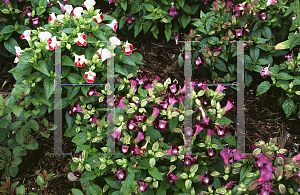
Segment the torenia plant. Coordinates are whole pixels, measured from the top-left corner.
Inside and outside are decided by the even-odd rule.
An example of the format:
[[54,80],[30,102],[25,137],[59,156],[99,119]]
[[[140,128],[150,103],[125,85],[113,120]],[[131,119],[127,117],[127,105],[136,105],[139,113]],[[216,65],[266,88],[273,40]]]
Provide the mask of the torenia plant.
[[[102,13],[99,9],[94,10],[95,0],[87,0],[83,3],[83,7],[74,7],[71,5],[60,5],[64,14],[58,15],[54,13],[49,14],[48,24],[38,28],[37,30],[26,30],[20,37],[27,40],[30,48],[23,48],[15,47],[16,55],[15,62],[18,65],[10,71],[17,81],[17,85],[22,88],[30,85],[31,97],[35,100],[31,100],[34,104],[41,103],[48,106],[48,112],[53,111],[53,103],[54,97],[51,97],[54,91],[54,79],[55,49],[61,46],[62,83],[101,83],[106,82],[107,74],[106,64],[108,59],[114,57],[116,72],[122,75],[126,75],[130,73],[136,74],[138,67],[136,65],[141,63],[142,57],[139,53],[133,53],[133,48],[132,44],[122,42],[116,37],[115,32],[118,26],[115,19],[108,15]],[[67,99],[63,99],[63,108],[67,106],[68,99],[72,105],[78,99],[77,94],[80,94],[80,87],[65,87],[63,91],[63,96],[68,91]],[[85,95],[90,87],[82,86],[81,90]]]

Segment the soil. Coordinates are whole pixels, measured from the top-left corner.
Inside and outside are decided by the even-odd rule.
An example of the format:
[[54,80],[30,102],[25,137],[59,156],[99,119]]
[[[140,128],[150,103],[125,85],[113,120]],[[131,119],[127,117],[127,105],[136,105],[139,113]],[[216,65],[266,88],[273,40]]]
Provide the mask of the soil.
[[[294,156],[300,152],[297,145],[300,141],[300,129],[299,124],[300,120],[294,115],[286,118],[281,106],[279,105],[278,100],[281,94],[281,91],[273,87],[266,93],[256,97],[256,88],[262,80],[254,80],[250,87],[245,87],[245,130],[246,128],[245,145],[246,153],[251,153],[251,144],[261,140],[269,142],[270,138],[281,137],[280,131],[287,131],[286,140],[283,132],[280,144],[283,148],[288,149],[287,156]],[[68,180],[67,175],[71,170],[69,165],[72,160],[70,156],[63,156],[60,158],[44,155],[48,152],[53,152],[53,131],[49,139],[47,139],[36,133],[35,138],[39,144],[39,150],[28,150],[27,155],[23,157],[22,162],[19,166],[19,172],[15,178],[11,178],[11,182],[20,181],[19,185],[25,185],[27,194],[31,191],[40,194],[41,190],[36,182],[37,173],[45,170],[49,173],[55,173],[54,177],[48,180],[47,194],[66,194],[71,193],[72,188],[82,189],[79,181],[72,182]],[[184,79],[184,74],[183,67],[180,68],[177,61],[182,45],[176,45],[174,39],[169,42],[151,39],[146,41],[140,37],[128,40],[135,48],[134,52],[140,52],[143,56],[145,65],[140,66],[140,72],[150,74],[158,74],[164,82],[169,76],[172,80],[177,79],[179,84],[183,87]],[[14,67],[13,59],[6,59],[2,58],[0,61],[1,74],[0,75],[0,92],[5,98],[9,96],[15,82],[14,78],[7,71]],[[74,153],[76,149],[76,145],[71,142],[71,138],[63,137],[63,153]],[[236,110],[231,109],[224,115],[234,122],[230,127],[230,131],[234,134],[236,127]],[[126,41],[125,36],[119,35],[120,40]],[[236,95],[229,96],[236,102]],[[224,101],[228,99],[225,96]]]

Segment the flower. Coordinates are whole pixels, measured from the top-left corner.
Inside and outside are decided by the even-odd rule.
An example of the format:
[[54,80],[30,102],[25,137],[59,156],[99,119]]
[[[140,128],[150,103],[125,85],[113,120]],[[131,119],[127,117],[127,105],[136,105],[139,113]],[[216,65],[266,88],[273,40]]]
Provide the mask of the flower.
[[116,3],[116,0],[108,0],[109,2],[109,7],[111,3]]
[[63,0],[63,3],[68,3],[70,1],[68,0]]
[[23,15],[25,16],[26,14],[27,17],[31,17],[32,11],[32,7],[31,6],[27,6],[26,8],[22,10]]
[[78,168],[78,170],[74,172],[74,176],[78,178],[82,177],[81,176],[81,172]]
[[101,25],[104,18],[103,14],[102,13],[101,11],[100,15],[98,12],[96,16],[93,16],[95,22],[99,25]]
[[261,169],[261,175],[259,179],[256,180],[260,183],[257,185],[260,185],[271,180],[272,179],[273,179],[272,171],[271,166],[272,168],[272,162],[268,162],[266,166],[265,167]]
[[51,2],[48,0],[47,1],[47,7],[50,8],[53,6],[53,2]]
[[38,20],[40,20],[40,16],[36,15],[32,17],[30,17],[30,21],[33,26],[36,27],[40,25],[40,21]]
[[179,33],[173,32],[172,33],[172,34],[174,37],[176,44],[177,44],[179,36]]
[[81,162],[82,156],[81,157],[82,151],[78,152],[75,154],[75,157],[79,159]]
[[195,164],[196,160],[196,157],[191,158],[191,156],[189,155],[187,155],[184,157],[183,166],[188,168],[192,165]]
[[116,170],[115,173],[115,180],[118,181],[125,181],[126,179],[127,174],[126,170],[125,170],[121,168],[120,170]]
[[237,185],[235,183],[237,182],[235,181],[231,181],[227,183],[224,188],[226,189],[230,189],[235,185]]
[[171,148],[167,150],[167,154],[165,155],[172,155],[172,154],[176,156],[179,156],[177,154],[179,151],[179,149],[176,143],[172,143]]
[[127,122],[127,129],[128,129],[132,131],[136,130],[139,125],[139,124],[135,122],[132,118],[129,118]]
[[126,19],[127,23],[126,21],[127,26],[132,25],[134,22],[135,18],[130,16],[130,15],[126,17]]
[[31,35],[31,30],[25,30],[21,36],[21,39],[26,39],[27,41],[31,40],[30,33]]
[[295,13],[293,18],[292,16],[292,20],[295,20],[296,19],[296,15]]
[[70,172],[69,174],[68,172],[68,179],[71,181],[75,181],[79,178],[77,177],[72,173],[74,172]]
[[89,123],[97,123],[97,117],[96,119],[95,114],[91,114],[93,115],[90,115]]
[[85,45],[84,46],[88,45],[87,44],[86,39],[86,35],[83,33],[77,33],[78,37],[78,38],[75,39],[75,43],[76,41],[79,46]]
[[116,19],[115,19],[109,24],[105,24],[108,26],[114,29],[113,30],[115,33],[118,27],[118,25]]
[[179,102],[179,101],[178,97],[172,94],[170,95],[165,96],[169,99],[168,100],[169,106],[170,104],[172,108],[173,107],[175,103]]
[[89,83],[93,83],[95,79],[96,75],[96,73],[92,72],[91,69],[91,67],[88,72],[85,72],[85,75],[84,75],[86,79],[87,82]]
[[[90,87],[90,90],[88,90],[87,95],[87,96],[91,97],[89,96],[98,96],[98,92],[97,92],[95,87]],[[75,64],[75,66],[76,66],[76,65]]]
[[221,92],[225,89],[228,89],[228,87],[224,87],[223,85],[218,85],[218,88],[217,86],[216,91]]
[[259,194],[260,195],[265,195],[274,194],[274,191],[270,188],[272,188],[271,185],[271,184],[269,181],[268,184],[262,184],[262,187],[258,187],[257,190],[257,191]]
[[137,139],[138,142],[143,140],[145,137],[143,132],[139,130],[138,132]]
[[87,62],[86,57],[85,59],[85,55],[80,55],[74,54],[75,58],[75,60],[74,65],[78,67],[84,67],[84,66]]
[[251,146],[252,149],[251,154],[256,148],[260,148],[255,145],[253,143]]
[[122,125],[115,130],[114,133],[110,134],[109,135],[110,138],[115,141],[118,142],[120,141],[120,137],[123,125],[126,123],[122,122]]
[[47,44],[46,49],[51,50],[56,49],[56,46],[60,45],[58,44],[60,43],[56,40],[56,36],[51,37],[53,38],[49,38],[48,42],[48,46]]
[[82,109],[79,105],[79,101],[76,101],[73,106],[71,110],[72,112],[72,114],[76,112],[82,113]]
[[197,58],[194,62],[195,63],[197,67],[202,64],[203,64],[202,60],[201,59],[199,54]]
[[83,11],[83,8],[81,7],[77,7],[73,9],[73,12],[71,16],[71,20],[75,15],[79,20],[79,18],[81,15]]
[[227,0],[227,7],[229,7],[233,5],[233,1],[231,0]]
[[63,14],[57,15],[57,16],[56,18],[55,13],[51,13],[53,14],[48,14],[50,15],[48,19],[49,22],[53,20],[56,21],[54,20],[59,20],[64,18],[64,15]]
[[164,131],[169,128],[169,124],[168,119],[166,120],[159,119],[154,122],[155,126],[156,129],[162,131]]
[[200,107],[200,109],[202,113],[203,120],[200,124],[200,125],[203,129],[207,129],[207,134],[208,136],[212,136],[213,132],[214,132],[213,128],[212,119],[208,118],[205,113],[202,107]]
[[151,105],[151,106],[153,109],[153,111],[152,116],[153,116],[157,117],[160,113],[161,112],[160,109],[161,111],[160,106],[155,105]]
[[170,173],[171,172],[167,173],[166,177],[171,186],[174,186],[175,185],[175,181],[179,178],[177,176],[172,174]]
[[227,133],[229,132],[229,128],[228,126],[224,126],[224,127],[220,125],[216,125],[216,129],[215,127],[214,132],[216,134],[218,138],[224,138]]
[[300,153],[298,154],[297,155],[293,157],[293,161],[300,161]]
[[213,183],[213,179],[210,174],[210,171],[206,171],[208,172],[205,172],[204,176],[200,179],[202,180],[198,179],[203,182],[202,183],[203,186],[210,185]]
[[113,57],[112,56],[111,52],[107,49],[104,49],[100,48],[96,53],[101,56],[98,58],[103,60],[102,61],[102,62],[109,58]]
[[227,165],[230,163],[235,163],[242,159],[246,159],[247,157],[248,156],[244,154],[240,154],[242,153],[236,149],[232,150],[233,149],[222,149],[224,150],[220,151],[220,155],[221,155],[224,161]]
[[261,21],[264,21],[267,17],[267,13],[268,12],[264,11],[259,14],[261,18]]
[[19,57],[21,56],[21,52],[24,52],[20,47],[16,46],[14,47],[16,52],[16,57],[14,63],[19,63]]
[[51,39],[52,35],[52,34],[48,32],[40,32],[38,35],[38,37],[42,40],[40,41],[49,40],[50,37]]
[[87,10],[88,10],[97,3],[93,0],[86,0],[82,6],[87,8]]
[[261,72],[260,73],[262,77],[263,75],[263,78],[266,78],[267,74],[268,76],[270,72],[271,73],[268,69],[270,65],[269,63],[268,67],[263,67]]
[[116,107],[121,107],[119,108],[125,109],[126,106],[122,99],[123,97],[122,96],[118,96],[116,99],[115,104]]
[[143,112],[142,116],[140,113],[139,115],[135,113],[134,114],[133,120],[136,122],[140,122],[145,123],[147,119],[147,114],[146,116]]
[[121,152],[124,153],[128,153],[129,146],[125,145],[122,145],[122,147]]
[[255,155],[255,156],[257,159],[256,163],[255,163],[257,167],[262,168],[263,168],[263,166],[269,162],[269,161],[268,157],[264,157],[264,156],[261,152],[259,155]]
[[132,53],[133,49],[133,45],[129,43],[128,42],[127,40],[126,43],[126,44],[122,46],[123,50],[124,51],[126,55],[130,55]]
[[70,14],[73,10],[73,9],[72,5],[65,5],[64,8],[66,11],[66,12]]
[[268,0],[267,2],[267,6],[271,5],[272,4],[276,4],[277,2],[277,0]]
[[56,19],[59,20],[63,19],[64,17],[64,15],[62,14],[59,15],[58,14]]
[[64,14],[64,12],[66,12],[65,8],[64,10],[64,5],[62,5],[58,0],[57,2],[60,6]]
[[236,38],[241,37],[243,37],[243,29],[235,29],[236,33]]
[[143,182],[140,180],[137,181],[137,182],[139,186],[139,188],[138,189],[143,193],[147,191],[148,189],[148,183],[144,182]]
[[173,84],[169,84],[168,87],[168,91],[173,94],[177,93],[179,86],[179,85],[175,83]]
[[108,40],[111,42],[111,45],[115,45],[120,46],[121,45],[121,41],[116,37],[112,36],[114,37],[112,37]]
[[233,99],[229,97],[227,103],[225,107],[225,111],[227,111],[231,109],[231,108],[235,108],[236,107],[232,105],[234,104],[231,103],[233,103]]
[[173,2],[172,1],[171,6],[168,12],[168,15],[172,16],[174,18],[175,15],[178,15],[178,12],[176,11],[176,7],[175,7]]
[[295,55],[293,54],[288,54],[290,55],[285,55],[285,58],[290,62],[292,62],[292,57]]

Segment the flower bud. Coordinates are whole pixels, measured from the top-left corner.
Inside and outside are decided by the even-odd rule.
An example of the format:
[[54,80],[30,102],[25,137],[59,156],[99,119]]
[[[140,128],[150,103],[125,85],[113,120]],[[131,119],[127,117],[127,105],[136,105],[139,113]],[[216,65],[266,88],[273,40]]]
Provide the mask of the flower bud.
[[146,177],[144,180],[144,181],[149,183],[150,182],[152,181],[152,177]]
[[158,181],[156,181],[154,182],[153,183],[154,188],[158,188]]
[[156,160],[153,158],[152,157],[149,161],[149,164],[152,169],[155,165],[156,164]]
[[173,162],[177,160],[177,156],[172,156],[170,160],[170,162]]
[[189,178],[188,177],[187,173],[183,173],[179,176],[182,178],[185,179]]
[[284,185],[283,184],[279,184],[279,190],[281,194],[285,194],[286,193],[286,189]]

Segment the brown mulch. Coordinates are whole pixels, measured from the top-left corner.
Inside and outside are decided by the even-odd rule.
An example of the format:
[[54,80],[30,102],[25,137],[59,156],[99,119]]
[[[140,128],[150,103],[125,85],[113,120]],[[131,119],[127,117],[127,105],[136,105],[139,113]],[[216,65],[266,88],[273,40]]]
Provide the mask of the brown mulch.
[[[245,122],[246,134],[245,138],[246,144],[246,153],[251,153],[251,144],[261,140],[269,142],[270,138],[283,137],[279,142],[279,146],[288,150],[288,156],[292,156],[300,152],[296,144],[300,142],[300,133],[299,120],[295,115],[286,118],[282,108],[277,101],[281,94],[281,91],[273,87],[266,93],[256,97],[256,87],[259,83],[254,82],[253,85],[245,89]],[[36,133],[36,139],[40,145],[38,150],[28,151],[27,155],[23,157],[22,162],[19,166],[19,171],[16,177],[11,179],[12,182],[19,181],[19,185],[25,185],[27,192],[31,192],[40,193],[39,187],[36,181],[37,176],[36,173],[41,172],[46,169],[48,173],[55,173],[54,177],[48,180],[47,194],[66,194],[71,193],[72,188],[82,189],[79,181],[74,182],[67,180],[67,174],[71,171],[69,164],[71,161],[71,156],[64,156],[61,158],[56,158],[53,156],[46,156],[46,152],[53,152],[53,132],[51,132],[51,137],[47,139]],[[179,68],[177,60],[181,48],[180,44],[176,45],[174,41],[167,42],[154,40],[144,40],[141,38],[127,40],[135,46],[135,51],[143,54],[145,66],[140,66],[140,72],[150,74],[158,74],[164,82],[169,76],[172,80],[177,79],[182,86],[184,82],[184,76],[183,67]],[[0,61],[0,94],[3,94],[4,98],[8,97],[15,83],[15,81],[11,74],[6,72],[16,65],[1,58]],[[63,137],[63,153],[75,153],[76,145],[71,142],[71,138]],[[232,109],[224,115],[234,122],[230,127],[230,132],[235,132],[236,126],[236,110]],[[125,37],[119,36],[121,40],[126,41]],[[236,97],[234,94],[232,97],[236,103]],[[228,100],[225,96],[223,101]]]

